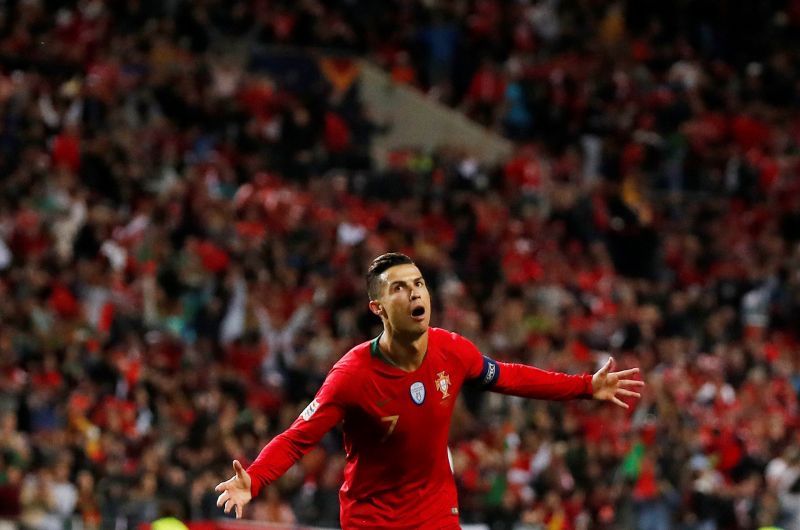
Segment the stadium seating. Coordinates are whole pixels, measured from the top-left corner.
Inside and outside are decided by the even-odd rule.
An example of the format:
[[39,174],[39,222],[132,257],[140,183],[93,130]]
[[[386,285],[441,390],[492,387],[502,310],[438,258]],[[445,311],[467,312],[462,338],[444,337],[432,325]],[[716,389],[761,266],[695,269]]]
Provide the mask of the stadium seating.
[[[461,332],[494,357],[570,372],[592,371],[612,352],[621,367],[640,365],[649,387],[631,412],[590,402],[549,404],[467,392],[454,417],[451,446],[463,521],[498,528],[717,528],[800,527],[800,443],[798,426],[800,287],[800,75],[798,2],[684,2],[433,1],[128,2],[23,0],[0,8],[0,528],[135,528],[171,511],[192,525],[220,518],[213,486],[228,474],[233,457],[248,462],[305,407],[334,361],[351,346],[376,335],[380,325],[366,309],[363,269],[374,256],[391,249],[415,256],[435,293],[433,324]],[[513,154],[495,165],[482,162],[457,142],[432,150],[411,146],[391,152],[380,169],[370,157],[372,140],[387,124],[371,121],[353,65],[363,59],[382,66],[390,76],[514,141]],[[340,436],[335,431],[246,510],[248,519],[335,528],[343,458]]]

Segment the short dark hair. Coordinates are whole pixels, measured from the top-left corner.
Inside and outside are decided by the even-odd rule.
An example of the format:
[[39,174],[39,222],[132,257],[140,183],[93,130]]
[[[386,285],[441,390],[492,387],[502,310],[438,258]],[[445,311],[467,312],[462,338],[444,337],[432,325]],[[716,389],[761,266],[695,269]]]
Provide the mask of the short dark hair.
[[370,300],[376,300],[380,295],[380,291],[381,287],[379,277],[383,272],[392,267],[403,264],[414,264],[413,260],[405,254],[392,252],[383,254],[374,259],[371,263],[366,274],[367,291]]

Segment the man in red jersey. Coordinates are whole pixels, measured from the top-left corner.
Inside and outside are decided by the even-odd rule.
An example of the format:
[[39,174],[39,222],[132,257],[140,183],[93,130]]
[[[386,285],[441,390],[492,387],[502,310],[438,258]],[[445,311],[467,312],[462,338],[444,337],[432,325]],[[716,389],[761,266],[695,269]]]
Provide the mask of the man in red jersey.
[[430,295],[418,267],[404,254],[390,253],[374,259],[366,275],[370,310],[382,319],[384,330],[377,338],[353,348],[335,364],[313,400],[289,428],[266,445],[246,471],[237,460],[232,463],[236,475],[215,487],[219,495],[217,505],[241,518],[243,507],[267,485],[277,479],[339,422],[343,422],[346,462],[344,483],[340,491],[342,528],[397,529],[459,529],[456,489],[448,458],[448,433],[456,398],[464,383],[473,381],[487,390],[529,398],[556,400],[587,398],[610,401],[627,408],[621,397],[641,397],[632,389],[645,383],[629,378],[638,372],[637,368],[612,373],[612,358],[596,374],[574,375],[544,371],[530,366],[498,362],[482,355],[471,342],[457,334],[430,326]]

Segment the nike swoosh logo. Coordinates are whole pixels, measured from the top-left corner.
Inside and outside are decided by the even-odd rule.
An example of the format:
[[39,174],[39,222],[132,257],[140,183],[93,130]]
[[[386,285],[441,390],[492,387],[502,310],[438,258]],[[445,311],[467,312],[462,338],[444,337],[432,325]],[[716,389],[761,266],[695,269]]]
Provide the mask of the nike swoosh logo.
[[378,408],[380,408],[392,401],[392,398],[387,398],[387,399],[376,401],[375,403]]

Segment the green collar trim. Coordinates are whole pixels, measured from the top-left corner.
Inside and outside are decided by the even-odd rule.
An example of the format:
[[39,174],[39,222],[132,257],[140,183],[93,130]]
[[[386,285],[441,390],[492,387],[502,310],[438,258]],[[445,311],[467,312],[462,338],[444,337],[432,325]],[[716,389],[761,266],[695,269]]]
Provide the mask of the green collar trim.
[[375,357],[384,358],[380,351],[379,346],[379,342],[381,335],[382,337],[382,332],[371,341],[370,351],[372,356]]
[[376,338],[371,341],[370,351],[372,356],[378,359],[385,364],[394,368],[400,369],[397,365],[390,360],[380,349],[379,345],[379,341],[383,333],[382,331]]

